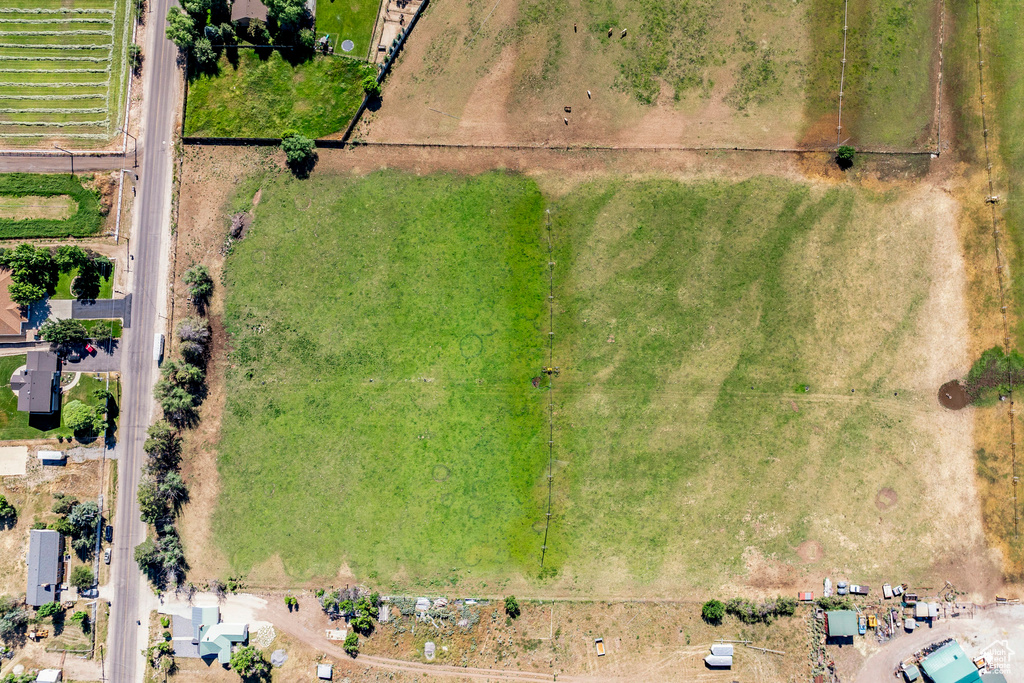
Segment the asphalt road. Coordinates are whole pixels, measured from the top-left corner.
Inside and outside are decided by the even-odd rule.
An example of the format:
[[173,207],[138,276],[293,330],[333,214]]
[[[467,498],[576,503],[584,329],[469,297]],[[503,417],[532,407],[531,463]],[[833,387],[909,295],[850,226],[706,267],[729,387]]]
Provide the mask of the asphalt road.
[[143,130],[141,138],[147,152],[142,161],[130,247],[132,272],[130,286],[133,294],[132,327],[124,331],[122,358],[123,391],[120,424],[118,483],[112,563],[113,594],[107,658],[105,662],[106,679],[115,683],[134,683],[143,679],[144,669],[140,651],[145,646],[147,597],[140,600],[140,593],[145,590],[141,574],[133,558],[133,548],[145,538],[146,530],[140,519],[137,492],[144,456],[142,448],[154,410],[151,388],[158,372],[153,357],[154,333],[165,332],[161,313],[164,305],[162,242],[168,235],[172,177],[173,129],[179,104],[179,70],[176,63],[177,49],[165,37],[165,15],[173,0],[151,0],[148,5],[143,88]]

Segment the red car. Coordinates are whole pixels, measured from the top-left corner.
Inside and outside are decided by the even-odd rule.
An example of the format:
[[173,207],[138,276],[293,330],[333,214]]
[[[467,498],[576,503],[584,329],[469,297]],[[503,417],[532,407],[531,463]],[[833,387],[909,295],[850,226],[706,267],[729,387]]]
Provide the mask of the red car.
[[86,352],[90,354],[90,355],[95,354],[96,351],[94,347],[90,344],[86,344],[85,347]]

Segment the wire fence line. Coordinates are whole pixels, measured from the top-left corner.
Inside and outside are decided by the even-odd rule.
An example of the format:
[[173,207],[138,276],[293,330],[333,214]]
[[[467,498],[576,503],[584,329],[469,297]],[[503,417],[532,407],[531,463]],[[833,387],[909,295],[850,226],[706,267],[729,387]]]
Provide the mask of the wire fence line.
[[[998,197],[995,192],[985,102],[985,88],[982,31],[982,25],[980,13],[980,0],[975,0],[976,12],[978,56],[979,100],[988,188],[986,200],[991,210],[992,230],[996,263],[996,274],[1002,323],[1004,352],[1009,356],[1011,344],[1004,277],[1004,259],[1001,246],[1001,234],[997,209]],[[1007,376],[1009,407],[1008,413],[1009,417],[1011,465],[1012,498],[1015,540],[1019,537],[1018,479],[1016,458],[1014,389],[1012,372],[1008,368]]]
[[548,391],[548,416],[549,428],[548,451],[548,490],[544,532],[540,567],[543,572],[548,543],[550,524],[552,514],[553,482],[553,466],[554,438],[553,434],[554,420],[553,416],[554,380],[555,375],[550,373],[554,366],[553,361],[554,333],[554,301],[553,278],[555,264],[553,251],[550,208],[545,211],[546,221],[549,290],[548,300],[549,306],[548,359],[549,386]]
[[837,146],[842,145],[842,111],[844,91],[845,75],[845,70],[847,59],[848,15],[848,0],[844,0],[844,7],[843,34],[843,52],[841,62],[841,74],[839,94],[838,116],[837,125]]

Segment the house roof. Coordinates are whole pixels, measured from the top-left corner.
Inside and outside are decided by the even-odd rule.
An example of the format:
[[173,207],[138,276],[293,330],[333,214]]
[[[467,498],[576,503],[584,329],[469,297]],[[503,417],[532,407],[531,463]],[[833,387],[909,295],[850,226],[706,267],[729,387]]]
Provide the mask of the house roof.
[[39,671],[36,680],[35,678],[36,683],[56,683],[62,680],[62,670],[58,669],[44,669]]
[[44,351],[32,351],[27,353],[25,371],[12,377],[10,383],[11,389],[18,392],[18,410],[22,412],[39,413],[51,413],[56,410],[59,397],[59,368],[57,355]]
[[857,632],[858,627],[856,612],[849,610],[837,610],[826,612],[826,618],[828,626],[828,633],[829,637],[853,637]]
[[333,672],[333,666],[330,664],[324,664],[322,663],[317,665],[317,677],[322,680],[332,680]]
[[192,609],[192,618],[191,622],[192,628],[192,643],[198,644],[201,637],[201,630],[203,626],[210,626],[218,624],[220,620],[219,611],[219,607],[215,606],[207,607],[200,607],[194,606]]
[[266,22],[268,16],[268,11],[266,6],[259,0],[233,0],[231,8],[231,20],[236,21],[243,19],[259,19]]
[[28,562],[26,601],[28,605],[36,607],[56,600],[59,582],[59,566],[63,538],[57,531],[32,529],[30,533],[30,544]]
[[979,683],[981,678],[976,667],[964,652],[958,642],[954,641],[942,647],[922,660],[921,667],[926,675],[935,683]]
[[202,626],[199,644],[199,651],[200,657],[216,656],[221,664],[226,664],[230,661],[232,644],[244,642],[248,637],[248,625],[235,623],[220,623],[210,626],[206,625]]
[[10,297],[9,288],[13,281],[11,271],[5,269],[0,271],[0,336],[17,335],[22,336],[22,322],[26,320],[23,307],[13,302]]

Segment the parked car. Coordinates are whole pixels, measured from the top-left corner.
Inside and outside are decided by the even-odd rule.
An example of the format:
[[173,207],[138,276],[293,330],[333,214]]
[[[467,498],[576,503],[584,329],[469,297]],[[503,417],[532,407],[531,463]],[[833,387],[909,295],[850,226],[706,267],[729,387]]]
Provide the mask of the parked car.
[[104,537],[107,542],[112,542],[113,536],[113,529],[112,525],[106,525],[104,532]]
[[854,584],[850,588],[850,593],[857,595],[868,595],[870,588],[867,586]]
[[897,585],[893,587],[893,595],[895,596],[899,596],[903,594],[904,590],[902,586],[903,585]]
[[867,619],[865,615],[861,614],[858,620],[858,630],[860,635],[865,635],[867,628]]
[[848,585],[846,581],[841,581],[837,583],[837,595],[842,596],[848,594]]
[[88,354],[93,355],[97,352],[96,351],[94,347],[90,344],[86,344],[85,346],[85,350]]
[[77,362],[81,361],[82,357],[81,352],[76,349],[68,350],[67,356],[67,360],[71,362]]
[[111,550],[112,549],[108,548],[104,551],[104,563],[108,565],[110,564],[111,558]]

